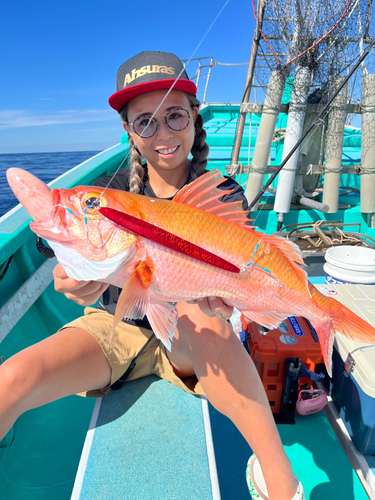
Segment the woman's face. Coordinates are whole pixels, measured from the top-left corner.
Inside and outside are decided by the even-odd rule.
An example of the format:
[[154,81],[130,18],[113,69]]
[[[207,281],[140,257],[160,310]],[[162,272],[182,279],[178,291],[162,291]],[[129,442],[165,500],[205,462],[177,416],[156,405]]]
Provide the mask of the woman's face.
[[[145,138],[141,137],[135,133],[133,127],[127,123],[124,124],[125,129],[132,135],[133,139],[141,153],[146,159],[149,165],[156,169],[167,169],[186,168],[186,160],[191,150],[194,140],[194,136],[195,130],[194,125],[198,112],[197,108],[191,109],[189,100],[185,93],[177,90],[172,90],[158,110],[155,117],[159,125],[155,134],[149,138]],[[160,104],[167,92],[166,90],[156,90],[140,95],[128,102],[127,117],[128,123],[133,123],[140,117],[145,117],[147,121],[153,114]],[[182,108],[188,111],[190,115],[190,121],[187,127],[180,131],[174,131],[167,126],[164,120],[165,115],[175,108]]]

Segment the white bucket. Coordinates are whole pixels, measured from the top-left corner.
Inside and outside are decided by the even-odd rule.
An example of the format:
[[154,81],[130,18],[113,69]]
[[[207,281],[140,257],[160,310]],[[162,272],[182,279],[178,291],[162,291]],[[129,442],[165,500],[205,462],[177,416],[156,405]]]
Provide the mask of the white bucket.
[[323,267],[326,274],[326,283],[335,284],[335,283],[344,284],[348,283],[357,284],[375,284],[375,250],[365,247],[345,246],[331,247],[326,251],[325,258],[326,262]]

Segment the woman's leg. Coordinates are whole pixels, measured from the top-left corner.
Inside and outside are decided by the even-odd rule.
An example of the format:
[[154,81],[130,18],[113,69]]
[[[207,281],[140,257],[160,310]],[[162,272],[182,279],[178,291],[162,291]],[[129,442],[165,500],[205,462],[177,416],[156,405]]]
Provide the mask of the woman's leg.
[[178,304],[179,313],[178,330],[172,344],[172,349],[168,356],[177,374],[180,368],[188,376],[188,358],[190,358],[190,370],[196,373],[209,400],[216,409],[231,419],[247,441],[258,458],[267,484],[270,499],[289,500],[294,496],[297,488],[290,463],[284,451],[261,380],[251,359],[228,324],[218,318],[209,318],[195,305],[183,303]]
[[18,417],[27,410],[40,406],[63,397],[85,391],[104,387],[110,383],[111,375],[111,369],[100,346],[93,336],[84,330],[71,327],[62,330],[42,341],[16,354],[4,362],[0,367],[0,440],[4,437]]

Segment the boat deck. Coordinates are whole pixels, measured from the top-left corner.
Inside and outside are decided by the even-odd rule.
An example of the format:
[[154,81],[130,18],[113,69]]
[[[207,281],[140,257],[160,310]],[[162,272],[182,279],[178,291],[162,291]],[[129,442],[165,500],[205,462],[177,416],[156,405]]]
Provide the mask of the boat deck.
[[[250,499],[245,480],[246,463],[252,451],[231,421],[219,413],[209,404],[207,413],[205,399],[189,395],[153,375],[146,378],[126,383],[120,391],[112,393],[97,404],[90,430],[87,437],[71,500],[106,500],[110,498],[153,500],[160,498],[167,500],[219,500]],[[307,499],[316,500],[326,498],[345,500],[363,500],[368,498],[341,445],[324,413],[319,413],[308,417],[296,416],[296,425],[277,425],[286,451],[296,474],[303,483]]]
[[[189,395],[154,375],[146,378],[125,383],[122,389],[97,402],[82,456],[71,500],[84,500],[116,498],[139,498],[143,500],[154,499],[246,500],[250,498],[245,480],[246,463],[252,451],[231,421],[219,413],[203,398]],[[277,425],[287,454],[292,463],[295,473],[303,483],[307,499],[318,500],[327,498],[349,500],[375,499],[375,458],[371,456],[364,457],[356,451],[335,408],[332,399],[324,411],[306,417],[296,415],[296,425]],[[321,257],[307,259],[310,280],[315,284],[323,284]]]

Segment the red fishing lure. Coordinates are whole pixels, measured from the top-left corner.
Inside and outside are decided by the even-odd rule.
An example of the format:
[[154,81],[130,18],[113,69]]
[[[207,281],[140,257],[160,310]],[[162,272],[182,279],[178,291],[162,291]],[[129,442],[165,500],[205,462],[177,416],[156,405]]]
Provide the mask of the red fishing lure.
[[106,207],[100,207],[99,212],[120,226],[138,235],[160,244],[178,252],[222,269],[235,273],[240,273],[240,269],[236,266],[216,255],[194,244],[163,229],[138,218],[117,210]]

